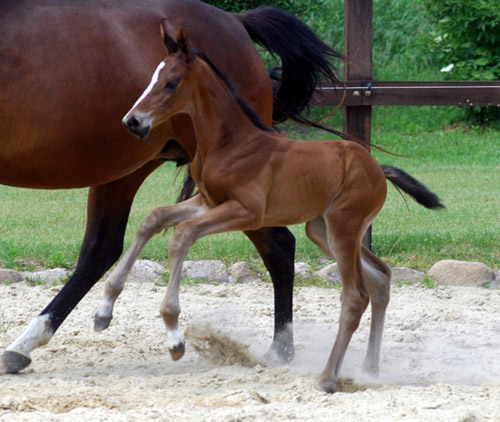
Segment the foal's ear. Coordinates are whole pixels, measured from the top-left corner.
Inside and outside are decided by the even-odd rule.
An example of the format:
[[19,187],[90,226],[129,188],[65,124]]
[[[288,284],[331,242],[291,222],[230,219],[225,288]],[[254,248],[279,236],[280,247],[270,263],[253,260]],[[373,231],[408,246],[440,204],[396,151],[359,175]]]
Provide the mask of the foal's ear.
[[177,44],[181,51],[189,58],[190,58],[192,53],[191,50],[186,33],[182,27],[180,27],[177,34]]
[[163,39],[164,45],[170,55],[173,54],[178,51],[179,47],[175,40],[168,34],[168,23],[166,19],[162,19],[161,29],[161,34]]

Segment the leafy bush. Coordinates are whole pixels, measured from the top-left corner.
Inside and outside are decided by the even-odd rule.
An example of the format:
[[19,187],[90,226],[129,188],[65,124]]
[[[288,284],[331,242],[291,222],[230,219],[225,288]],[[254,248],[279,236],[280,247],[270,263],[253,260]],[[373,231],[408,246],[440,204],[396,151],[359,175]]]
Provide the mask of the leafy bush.
[[430,39],[429,33],[433,30],[433,26],[423,12],[421,5],[413,0],[391,0],[384,2],[373,1],[373,64],[375,80],[434,80],[442,75],[437,72],[432,72],[436,58],[426,52]]
[[[424,0],[425,5],[428,16],[435,24],[434,43],[431,47],[435,54],[440,58],[443,68],[447,68],[447,74],[450,79],[457,80],[500,80],[500,8],[497,0]],[[475,107],[467,110],[469,116],[477,124],[500,119],[500,107]]]
[[254,9],[260,6],[271,6],[290,11],[291,13],[295,13],[303,11],[302,3],[308,3],[308,1],[279,0],[242,0],[238,1],[230,0],[205,0],[205,2],[230,12],[242,12],[247,10]]

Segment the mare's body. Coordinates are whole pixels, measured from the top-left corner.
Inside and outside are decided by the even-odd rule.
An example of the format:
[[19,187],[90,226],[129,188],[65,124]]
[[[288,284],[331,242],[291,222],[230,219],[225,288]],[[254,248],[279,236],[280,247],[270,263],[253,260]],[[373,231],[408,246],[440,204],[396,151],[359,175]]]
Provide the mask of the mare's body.
[[[273,92],[267,72],[248,34],[247,29],[258,32],[262,13],[258,11],[242,15],[230,14],[196,0],[0,0],[0,183],[13,186],[36,188],[72,188],[89,186],[87,229],[74,275],[55,298],[32,323],[26,332],[3,353],[0,372],[17,372],[31,363],[30,351],[47,342],[79,301],[122,253],[124,231],[134,196],[146,177],[167,159],[183,164],[195,157],[196,141],[190,118],[183,114],[170,119],[145,142],[138,142],[123,129],[120,119],[147,84],[155,67],[165,54],[158,33],[159,24],[164,18],[172,26],[182,25],[190,30],[193,44],[210,54],[214,61],[238,83],[242,94],[268,124],[272,124]],[[285,328],[292,318],[292,295],[294,240],[287,228],[271,228],[246,233],[256,246],[271,274],[275,288],[276,319],[274,348],[283,360],[293,356],[293,336]],[[290,73],[307,58],[298,57]],[[301,44],[300,38],[292,42],[294,50]],[[280,32],[280,26],[272,22],[269,34],[274,26]],[[280,52],[287,54],[286,44]]]

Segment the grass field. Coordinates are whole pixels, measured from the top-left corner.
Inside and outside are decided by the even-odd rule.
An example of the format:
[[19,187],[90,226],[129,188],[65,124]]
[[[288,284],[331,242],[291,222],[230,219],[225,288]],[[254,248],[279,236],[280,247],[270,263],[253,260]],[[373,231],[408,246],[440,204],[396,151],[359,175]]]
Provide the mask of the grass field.
[[[439,212],[427,210],[408,199],[408,206],[395,189],[390,186],[388,200],[373,227],[374,251],[391,265],[403,265],[426,270],[436,261],[447,258],[482,261],[494,268],[500,267],[500,136],[499,131],[454,129],[403,135],[399,132],[385,132],[375,125],[373,143],[393,153],[410,155],[415,158],[402,158],[374,151],[379,162],[395,165],[415,176],[440,196],[447,209]],[[49,267],[58,266],[74,267],[85,228],[86,189],[58,191],[46,191],[22,189],[0,186],[0,257],[5,267],[20,268],[30,265],[33,260]],[[130,244],[139,222],[153,207],[171,203],[175,200],[183,175],[172,164],[166,164],[151,176],[140,189],[133,207],[127,231],[126,245]],[[258,260],[255,250],[242,233],[233,233],[213,236],[201,240],[192,247],[188,259],[221,259],[228,263],[244,260]],[[307,262],[317,267],[323,262],[323,255],[306,237],[302,226],[296,226],[291,228],[297,238],[297,260]],[[143,252],[143,257],[165,262],[169,233],[155,237]]]
[[[450,129],[450,122],[460,119],[460,108],[440,107],[376,107],[373,120],[373,143],[395,153],[410,155],[415,158],[400,158],[374,151],[379,162],[395,165],[402,168],[426,184],[441,197],[448,209],[438,212],[428,211],[409,200],[408,207],[391,186],[387,202],[375,223],[373,231],[374,251],[392,265],[404,265],[425,270],[438,259],[449,258],[481,261],[498,270],[500,265],[500,131],[460,128]],[[0,265],[12,268],[22,268],[36,261],[47,267],[75,265],[85,228],[86,189],[65,191],[36,191],[0,186]],[[443,78],[440,68],[449,63],[438,63],[429,51],[429,46],[433,41],[433,28],[418,4],[410,0],[389,0],[385,2],[374,2],[374,78],[380,80],[439,80]],[[183,177],[173,165],[166,164],[151,176],[141,188],[134,204],[127,230],[126,246],[130,244],[139,222],[153,207],[173,203]],[[243,234],[233,233],[203,239],[193,246],[188,259],[217,258],[229,263],[241,260],[258,260],[255,250]],[[342,51],[343,42],[343,0],[322,0],[311,4],[307,16],[301,16],[329,44]],[[317,266],[322,262],[322,254],[307,239],[301,226],[291,228],[297,238],[297,258]],[[169,234],[156,236],[144,251],[143,256],[159,261],[165,260]],[[323,138],[324,134],[306,131],[292,126],[288,131],[294,139]],[[327,124],[341,127],[341,118],[335,115]],[[314,116],[322,116],[328,109],[318,108],[312,110]]]

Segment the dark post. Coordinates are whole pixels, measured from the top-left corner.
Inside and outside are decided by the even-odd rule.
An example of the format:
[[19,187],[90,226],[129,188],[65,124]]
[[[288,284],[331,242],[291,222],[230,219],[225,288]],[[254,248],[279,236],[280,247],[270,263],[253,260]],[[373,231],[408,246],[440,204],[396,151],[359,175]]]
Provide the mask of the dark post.
[[[349,60],[345,67],[344,76],[344,81],[364,81],[363,85],[368,87],[372,79],[372,0],[346,0],[344,4],[345,46],[345,54]],[[365,141],[369,144],[371,141],[371,118],[372,110],[371,106],[348,106],[344,108],[344,132]],[[361,96],[372,94],[369,89],[351,91],[348,95]],[[371,229],[370,227],[362,242],[369,248],[371,248]]]

